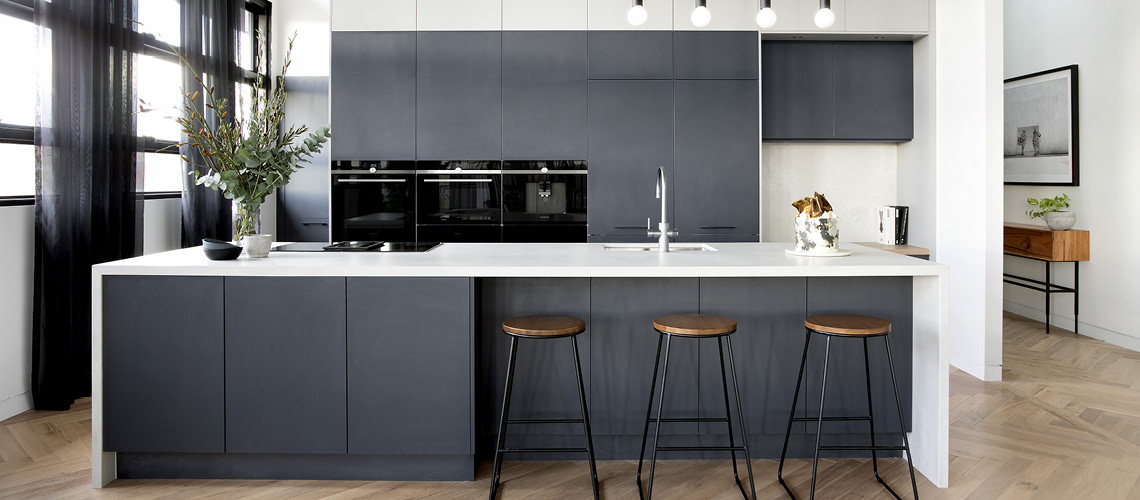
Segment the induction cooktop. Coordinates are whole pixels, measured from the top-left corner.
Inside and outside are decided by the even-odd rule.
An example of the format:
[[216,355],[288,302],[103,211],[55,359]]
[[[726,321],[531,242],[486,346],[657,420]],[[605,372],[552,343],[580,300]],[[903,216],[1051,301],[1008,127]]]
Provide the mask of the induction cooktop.
[[[385,242],[377,248],[369,248],[365,250],[357,249],[354,251],[385,252],[427,252],[441,245],[439,242]],[[296,252],[313,252],[336,251],[346,251],[342,249],[325,249],[331,245],[326,242],[298,242],[288,244],[273,248],[273,251]]]

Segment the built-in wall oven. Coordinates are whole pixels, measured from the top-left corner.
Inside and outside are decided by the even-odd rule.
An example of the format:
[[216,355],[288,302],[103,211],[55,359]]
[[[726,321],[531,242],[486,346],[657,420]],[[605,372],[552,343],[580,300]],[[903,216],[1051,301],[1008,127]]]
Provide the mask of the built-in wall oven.
[[419,239],[425,241],[452,242],[502,242],[502,178],[500,161],[419,161],[417,165],[417,228]]
[[332,241],[348,241],[352,240],[402,242],[417,242],[415,205],[415,161],[333,161],[331,173],[331,233]]
[[508,161],[503,163],[503,242],[587,242],[587,161]]

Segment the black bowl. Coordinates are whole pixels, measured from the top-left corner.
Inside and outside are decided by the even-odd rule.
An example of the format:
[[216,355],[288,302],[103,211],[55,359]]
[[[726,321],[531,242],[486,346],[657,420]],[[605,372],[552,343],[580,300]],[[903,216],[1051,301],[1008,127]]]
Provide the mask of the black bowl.
[[211,250],[217,250],[228,249],[238,247],[231,242],[217,239],[209,238],[205,238],[202,240],[204,249]]
[[211,260],[233,260],[238,258],[242,251],[242,247],[230,245],[230,248],[218,248],[214,249],[208,248],[203,249],[207,258]]

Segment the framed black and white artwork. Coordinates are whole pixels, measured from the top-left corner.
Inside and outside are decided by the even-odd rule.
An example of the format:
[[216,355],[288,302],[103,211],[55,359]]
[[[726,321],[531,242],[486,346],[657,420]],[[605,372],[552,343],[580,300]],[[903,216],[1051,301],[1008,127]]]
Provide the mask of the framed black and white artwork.
[[1004,80],[1004,129],[1003,133],[1004,175],[1005,185],[1042,185],[1079,186],[1078,81],[1077,64]]

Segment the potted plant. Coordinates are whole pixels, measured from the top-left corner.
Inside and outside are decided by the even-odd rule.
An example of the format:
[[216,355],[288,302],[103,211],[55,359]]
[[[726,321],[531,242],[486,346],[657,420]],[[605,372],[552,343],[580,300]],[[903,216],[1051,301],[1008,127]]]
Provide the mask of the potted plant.
[[[318,153],[331,136],[328,124],[310,132],[306,125],[283,127],[286,96],[284,85],[286,73],[291,63],[291,52],[296,33],[290,39],[277,84],[272,91],[263,91],[263,57],[257,57],[256,65],[258,77],[247,114],[244,118],[234,111],[227,100],[215,98],[213,86],[205,87],[201,102],[199,92],[184,93],[180,116],[176,118],[187,138],[187,142],[176,146],[190,145],[201,154],[202,164],[193,163],[183,157],[192,167],[196,183],[221,192],[225,198],[233,201],[234,209],[233,238],[245,247],[247,255],[254,258],[267,256],[272,238],[270,234],[260,234],[260,208],[266,197],[289,182],[291,175]],[[181,61],[195,76],[195,81],[202,85],[203,76],[192,67],[186,57],[180,54]],[[220,121],[215,127],[207,121],[204,112],[207,108],[216,111]],[[242,98],[238,97],[238,108],[243,107]]]
[[1065,194],[1052,198],[1043,198],[1039,200],[1034,198],[1027,198],[1027,203],[1037,209],[1030,208],[1025,212],[1031,219],[1036,218],[1043,218],[1050,229],[1058,231],[1067,230],[1072,227],[1075,222],[1075,215],[1072,211],[1066,210],[1062,210],[1070,207],[1070,198]]

